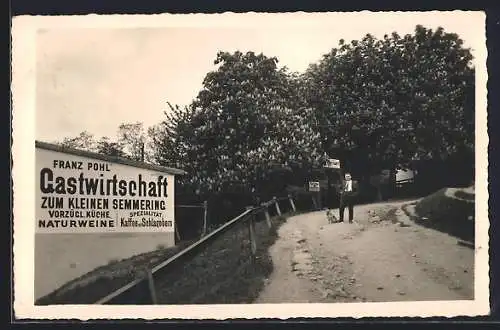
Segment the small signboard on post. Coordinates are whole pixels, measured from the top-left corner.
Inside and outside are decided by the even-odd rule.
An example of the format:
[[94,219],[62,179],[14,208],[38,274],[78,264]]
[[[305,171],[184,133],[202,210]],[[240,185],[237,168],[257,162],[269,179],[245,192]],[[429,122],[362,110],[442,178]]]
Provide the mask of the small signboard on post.
[[317,181],[313,181],[309,182],[309,191],[312,192],[319,192],[320,190],[320,183]]
[[339,159],[335,159],[331,158],[332,159],[328,159],[326,165],[324,166],[325,168],[340,169],[340,161]]

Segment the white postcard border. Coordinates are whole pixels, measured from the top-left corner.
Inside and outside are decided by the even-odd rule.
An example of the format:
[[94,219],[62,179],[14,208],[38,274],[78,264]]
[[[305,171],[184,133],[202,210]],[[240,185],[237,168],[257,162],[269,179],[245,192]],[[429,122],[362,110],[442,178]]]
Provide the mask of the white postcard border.
[[[489,313],[488,192],[487,186],[488,178],[487,93],[486,86],[487,76],[486,61],[487,53],[485,35],[485,14],[481,12],[468,12],[469,21],[478,31],[477,38],[481,38],[481,48],[475,49],[476,71],[476,219],[482,219],[476,222],[475,285],[475,301],[397,302],[371,303],[302,304],[202,305],[137,306],[66,305],[52,306],[34,306],[34,218],[35,192],[34,152],[35,130],[35,70],[36,48],[35,34],[38,29],[62,28],[115,28],[184,26],[197,27],[226,27],[281,26],[288,25],[301,26],[317,24],[314,15],[342,15],[346,19],[358,19],[361,23],[366,12],[350,13],[306,13],[268,14],[253,13],[239,14],[227,13],[223,14],[155,15],[96,15],[51,17],[23,16],[12,18],[12,82],[13,104],[13,140],[12,153],[13,157],[14,223],[14,311],[17,319],[118,319],[122,318],[137,319],[216,319],[239,318],[274,318],[285,319],[295,317],[362,317],[407,316],[411,317],[438,316],[448,317],[485,315]],[[436,12],[395,13],[383,12],[372,15],[403,15],[430,15]],[[447,12],[451,19],[456,12]]]

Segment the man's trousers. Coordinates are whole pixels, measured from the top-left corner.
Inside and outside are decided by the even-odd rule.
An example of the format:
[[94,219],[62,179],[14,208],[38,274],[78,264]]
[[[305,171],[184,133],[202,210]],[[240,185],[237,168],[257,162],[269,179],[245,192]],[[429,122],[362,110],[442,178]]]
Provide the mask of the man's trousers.
[[342,195],[340,199],[340,206],[339,211],[340,221],[343,222],[345,208],[348,207],[349,215],[349,222],[353,222],[354,212],[354,197],[349,195]]

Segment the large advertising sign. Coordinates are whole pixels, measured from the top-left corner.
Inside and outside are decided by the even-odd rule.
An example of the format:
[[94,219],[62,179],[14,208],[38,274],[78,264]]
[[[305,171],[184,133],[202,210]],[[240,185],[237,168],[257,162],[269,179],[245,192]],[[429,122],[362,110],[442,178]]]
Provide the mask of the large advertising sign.
[[36,233],[89,233],[98,232],[102,233],[125,232],[174,232],[174,175],[157,171],[54,151],[36,148],[36,176],[37,180],[36,195]]

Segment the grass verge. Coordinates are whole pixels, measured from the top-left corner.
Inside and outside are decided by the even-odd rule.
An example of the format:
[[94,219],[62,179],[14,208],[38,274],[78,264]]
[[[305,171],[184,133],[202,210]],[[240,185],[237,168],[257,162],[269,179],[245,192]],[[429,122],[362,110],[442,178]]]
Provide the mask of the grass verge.
[[[272,261],[268,253],[268,248],[276,241],[278,227],[286,221],[286,217],[281,216],[273,218],[273,228],[269,229],[265,221],[256,222],[255,227],[257,246],[256,256],[252,257],[250,247],[248,226],[243,224],[225,233],[214,241],[203,251],[164,277],[155,279],[158,302],[162,304],[204,304],[249,303],[256,299],[264,284],[264,280],[272,273]],[[68,304],[91,304],[130,282],[136,278],[142,276],[145,269],[151,268],[172,256],[188,246],[191,242],[186,242],[172,248],[160,248],[155,251],[112,263],[98,268],[70,282],[48,295],[36,301],[35,305]]]
[[[469,197],[463,198],[465,196],[470,194],[455,192],[455,197],[458,193],[457,199],[447,194],[447,187],[440,190],[420,200],[415,206],[415,214],[410,218],[414,221],[424,226],[444,232],[468,242],[474,242],[474,231],[475,227],[474,216],[474,207],[475,209],[474,199]],[[407,207],[403,209],[409,214]]]
[[455,196],[461,199],[470,201],[474,201],[475,199],[475,194],[470,193],[463,190],[458,190],[455,192]]
[[263,288],[265,279],[269,277],[273,270],[273,264],[268,251],[270,246],[274,243],[278,236],[277,231],[278,227],[286,221],[286,216],[273,217],[273,228],[269,229],[265,221],[260,221],[255,224],[255,229],[257,241],[257,253],[253,259],[251,253],[248,227],[244,224],[226,233],[211,244],[207,249],[179,268],[165,277],[157,281],[157,294],[159,303],[164,304],[227,304],[250,303],[256,299]]
[[34,305],[69,304],[92,304],[102,298],[106,295],[116,290],[137,278],[142,276],[144,272],[147,268],[151,268],[166,260],[188,246],[191,242],[184,242],[174,247],[166,248],[160,246],[154,251],[140,254],[127,259],[110,261],[107,265],[100,266],[86,274],[71,281],[49,294],[37,300]]

